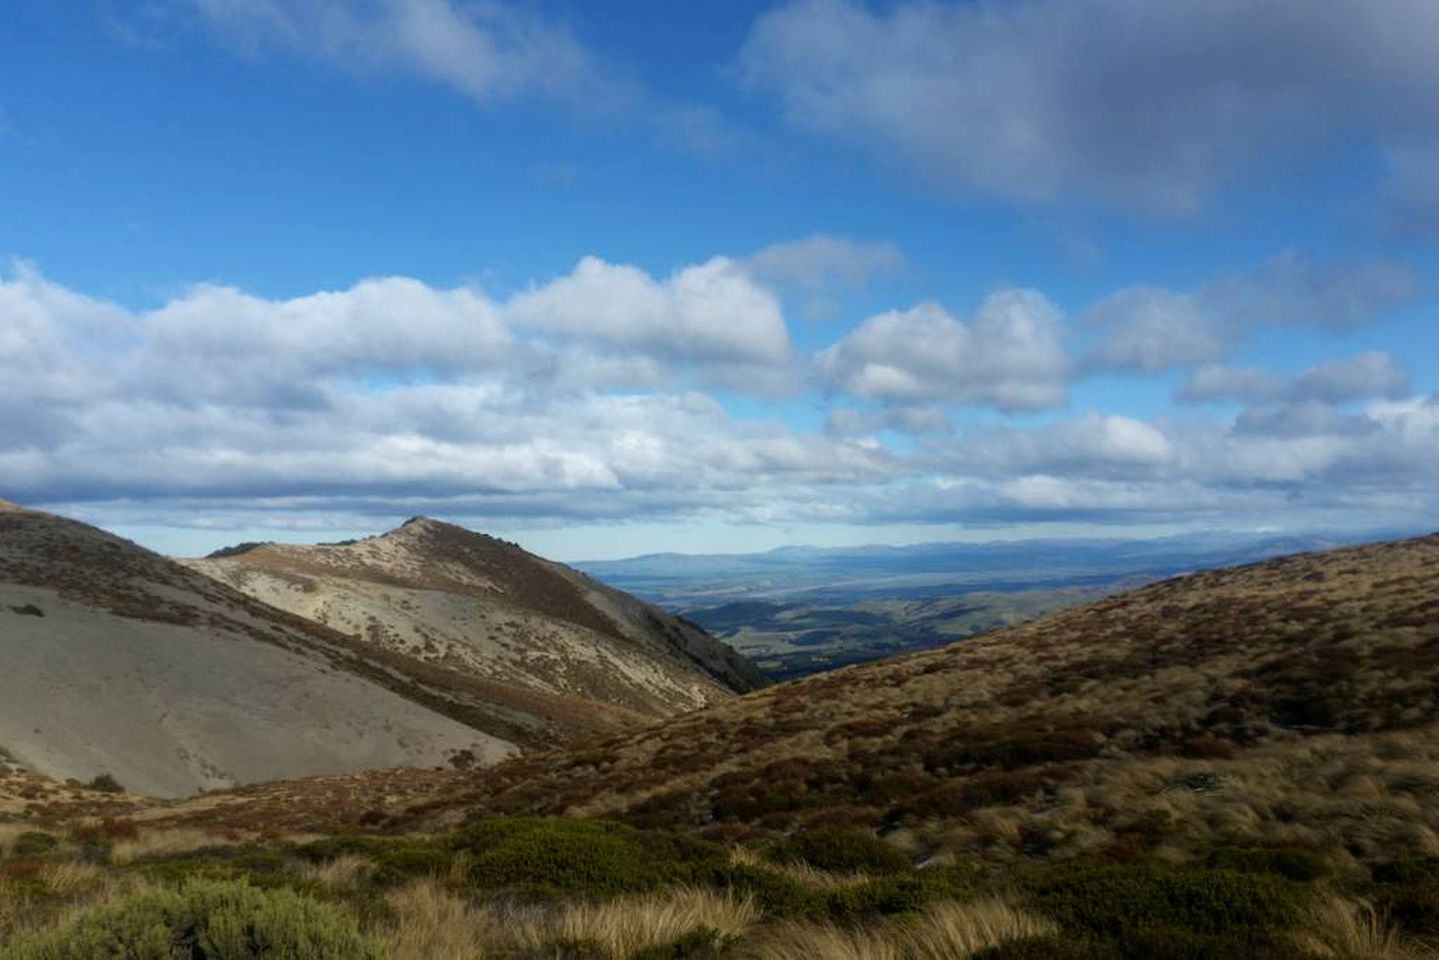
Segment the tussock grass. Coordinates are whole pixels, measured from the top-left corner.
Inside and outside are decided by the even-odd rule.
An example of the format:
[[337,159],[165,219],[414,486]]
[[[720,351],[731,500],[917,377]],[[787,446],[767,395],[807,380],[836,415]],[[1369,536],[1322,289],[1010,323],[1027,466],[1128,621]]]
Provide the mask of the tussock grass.
[[607,957],[622,960],[650,948],[663,946],[704,932],[720,944],[738,939],[760,920],[760,911],[751,899],[724,892],[687,886],[606,901],[577,901],[546,905],[492,904],[465,900],[433,878],[414,882],[391,895],[388,902],[397,917],[385,943],[397,960],[458,960],[487,956],[539,955],[560,945],[581,943]]
[[387,901],[397,917],[383,942],[392,960],[479,960],[505,938],[493,912],[476,906],[457,896],[435,879],[426,879],[411,884],[391,894]]
[[307,864],[301,870],[301,875],[308,881],[325,890],[332,892],[350,892],[360,888],[376,873],[377,865],[371,860],[362,856],[350,854],[317,864]]
[[1315,899],[1304,915],[1302,930],[1296,936],[1296,942],[1302,949],[1318,958],[1333,958],[1337,960],[1431,960],[1439,955],[1439,948],[1406,941],[1385,914],[1366,901],[1346,898],[1331,893]]
[[825,891],[845,889],[864,885],[872,879],[870,875],[862,871],[833,871],[820,869],[806,862],[774,861],[762,857],[755,851],[746,847],[736,847],[731,850],[730,864],[737,867],[768,869],[781,874],[809,888]]
[[862,929],[845,928],[829,923],[788,923],[777,926],[743,954],[756,960],[918,960],[960,960],[1008,941],[1054,934],[1058,929],[1052,921],[1033,915],[1000,898],[987,898],[970,902],[935,904],[913,919],[901,919]]
[[116,839],[110,847],[110,859],[117,864],[125,864],[147,858],[183,854],[214,847],[232,845],[243,842],[233,836],[195,828],[169,828],[165,829],[141,829],[136,836]]

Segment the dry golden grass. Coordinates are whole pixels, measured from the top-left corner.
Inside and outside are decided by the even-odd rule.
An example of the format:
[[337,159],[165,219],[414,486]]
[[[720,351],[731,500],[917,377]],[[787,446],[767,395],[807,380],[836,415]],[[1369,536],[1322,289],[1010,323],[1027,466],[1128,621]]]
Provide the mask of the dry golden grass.
[[820,890],[833,890],[859,886],[869,881],[872,877],[862,872],[837,872],[820,869],[803,862],[773,862],[762,857],[754,849],[736,846],[730,850],[730,861],[734,866],[757,867],[781,873],[809,888]]
[[389,901],[397,919],[386,935],[386,945],[392,960],[473,960],[484,957],[493,944],[502,939],[491,912],[471,906],[434,880],[426,880],[409,885],[391,895]]
[[409,885],[389,897],[396,919],[385,940],[396,960],[444,960],[512,955],[516,951],[538,952],[559,942],[580,941],[597,947],[614,960],[621,960],[649,947],[670,943],[702,929],[712,931],[721,942],[739,938],[758,922],[761,913],[753,901],[717,891],[685,887],[604,902],[573,901],[546,907],[522,907],[469,902],[456,895],[438,880],[430,879]]
[[1318,958],[1333,958],[1337,960],[1433,960],[1439,956],[1439,947],[1405,940],[1398,928],[1392,925],[1384,914],[1367,901],[1348,899],[1331,893],[1316,899],[1307,912],[1301,932],[1296,935],[1296,941],[1302,949]]
[[370,859],[356,855],[345,855],[320,863],[305,866],[302,871],[305,878],[323,889],[332,892],[346,892],[358,889],[375,873],[376,866]]
[[158,828],[140,830],[137,836],[117,839],[111,847],[111,860],[118,864],[129,863],[142,858],[187,853],[202,849],[239,843],[243,840],[236,835],[195,828]]
[[1000,898],[990,898],[961,904],[937,904],[913,921],[902,925],[902,937],[910,960],[941,960],[964,957],[1009,940],[1055,933],[1057,929],[1052,922],[1021,910],[1008,901]]
[[615,960],[620,960],[646,948],[670,943],[701,929],[712,931],[720,941],[733,940],[741,936],[759,920],[760,911],[753,901],[726,892],[695,888],[678,888],[660,893],[599,903],[579,902],[565,905],[549,927],[559,938],[597,943]]
[[937,903],[914,919],[892,921],[857,931],[828,924],[790,922],[776,926],[743,953],[757,960],[877,960],[959,960],[1010,940],[1055,933],[1054,923],[1023,911],[1004,899],[993,898],[964,903]]

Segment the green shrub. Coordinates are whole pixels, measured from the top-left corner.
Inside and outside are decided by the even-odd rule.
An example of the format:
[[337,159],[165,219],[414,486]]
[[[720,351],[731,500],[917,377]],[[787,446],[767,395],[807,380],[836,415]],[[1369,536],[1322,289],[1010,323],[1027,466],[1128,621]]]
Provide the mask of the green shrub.
[[61,842],[59,837],[43,831],[26,831],[17,835],[5,851],[8,856],[17,859],[41,857],[51,853],[58,849]]
[[194,851],[148,857],[131,864],[128,870],[157,883],[178,885],[190,880],[232,880],[243,881],[253,886],[265,888],[304,886],[293,859],[284,853],[254,845],[216,847]]
[[177,889],[160,889],[86,910],[60,928],[0,948],[0,960],[93,960],[110,957],[128,960],[171,960],[180,955],[195,960],[363,960],[381,957],[377,947],[361,935],[355,922],[335,908],[287,890],[262,890],[241,882],[194,880]]
[[108,773],[101,773],[86,784],[89,789],[107,793],[122,793],[126,790],[113,775]]
[[1186,870],[1150,865],[1055,868],[1033,888],[1035,905],[1067,929],[1105,936],[1128,936],[1138,931],[1171,928],[1205,934],[1230,933],[1237,928],[1286,927],[1296,922],[1302,902],[1302,889],[1278,877],[1221,870]]
[[1385,884],[1411,884],[1429,881],[1439,881],[1439,857],[1424,856],[1403,858],[1373,865],[1371,872],[1375,882]]
[[1226,846],[1212,850],[1204,862],[1211,868],[1247,873],[1259,873],[1280,876],[1293,881],[1307,882],[1316,880],[1328,875],[1328,866],[1322,857],[1312,851],[1284,848],[1255,848]]
[[945,867],[882,877],[857,885],[830,891],[824,896],[826,914],[839,923],[853,923],[875,917],[916,912],[937,901],[966,899],[975,893],[974,878],[960,870]]
[[717,872],[714,881],[716,886],[732,890],[739,895],[751,897],[767,916],[786,918],[818,917],[828,913],[826,898],[820,892],[812,890],[794,879],[775,870],[763,867],[738,865],[725,868]]
[[492,818],[478,821],[448,838],[449,849],[469,853],[468,879],[474,886],[541,896],[571,895],[606,896],[651,890],[665,885],[693,881],[712,872],[726,862],[726,851],[719,845],[677,834],[640,830],[614,823],[566,819]]
[[818,869],[839,872],[858,871],[881,874],[908,871],[911,867],[909,857],[864,829],[820,828],[803,832],[772,844],[765,854],[776,862],[806,863]]
[[1399,884],[1385,888],[1376,899],[1381,909],[1406,932],[1427,937],[1439,936],[1439,879],[1408,884]]
[[1057,935],[1018,939],[975,953],[971,960],[1313,960],[1310,956],[1281,936],[1260,932],[1244,932],[1232,934],[1198,934],[1183,930],[1160,929],[1141,931],[1121,939],[1085,939]]
[[630,960],[718,960],[722,955],[723,940],[715,931],[707,928],[698,928],[670,943],[648,947],[631,954]]

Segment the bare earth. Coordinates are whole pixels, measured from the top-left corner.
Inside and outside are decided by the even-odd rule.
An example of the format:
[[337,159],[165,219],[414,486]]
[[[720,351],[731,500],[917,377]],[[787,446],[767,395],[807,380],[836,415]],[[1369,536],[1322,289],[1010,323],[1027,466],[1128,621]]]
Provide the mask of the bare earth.
[[513,744],[473,728],[349,669],[348,658],[328,638],[184,567],[83,524],[46,514],[10,509],[0,514],[0,745],[13,761],[60,780],[110,773],[130,790],[167,797],[258,780],[404,765],[445,766],[458,754],[489,764],[515,751]]

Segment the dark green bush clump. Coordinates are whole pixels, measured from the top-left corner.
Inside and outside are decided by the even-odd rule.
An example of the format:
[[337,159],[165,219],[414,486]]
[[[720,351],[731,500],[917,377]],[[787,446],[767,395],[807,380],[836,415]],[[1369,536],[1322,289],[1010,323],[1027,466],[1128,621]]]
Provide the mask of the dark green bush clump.
[[806,863],[815,868],[837,872],[862,872],[880,874],[902,872],[911,869],[910,859],[903,853],[863,829],[820,828],[799,833],[789,838],[775,842],[765,853],[770,859],[777,862]]
[[380,960],[379,948],[362,936],[355,922],[337,909],[287,890],[261,890],[241,882],[194,880],[177,889],[157,890],[87,910],[59,929],[0,949],[0,960],[90,960],[114,956],[134,960],[172,960],[176,956],[204,960]]
[[965,871],[952,868],[937,868],[877,878],[866,883],[831,891],[824,895],[825,911],[830,919],[843,924],[855,923],[876,917],[917,912],[938,901],[968,899],[977,891],[974,877]]
[[11,858],[18,859],[42,857],[55,851],[60,845],[60,838],[52,834],[40,831],[26,831],[17,835],[4,852]]
[[1272,876],[1220,870],[1186,870],[1150,865],[1056,868],[1036,884],[1033,894],[1036,906],[1067,929],[1107,937],[1128,937],[1140,931],[1170,928],[1211,935],[1232,935],[1237,928],[1283,928],[1296,922],[1304,892],[1287,881]]
[[122,793],[126,790],[113,775],[108,773],[101,773],[91,780],[86,786],[92,790],[108,793]]
[[1055,935],[1014,940],[973,954],[972,960],[1313,960],[1281,935],[1263,931],[1251,931],[1228,934],[1199,934],[1187,931],[1170,929],[1140,931],[1120,939],[1085,939]]
[[1327,875],[1329,871],[1324,859],[1317,854],[1306,850],[1282,848],[1255,848],[1227,846],[1218,848],[1210,852],[1205,862],[1208,867],[1245,873],[1269,874],[1300,882],[1314,881]]
[[451,836],[446,842],[452,852],[466,851],[470,857],[467,878],[476,888],[509,890],[527,895],[548,896],[564,895],[607,896],[652,890],[670,884],[695,881],[711,875],[728,861],[722,846],[682,835],[636,829],[616,823],[564,819],[490,818],[476,822]]

